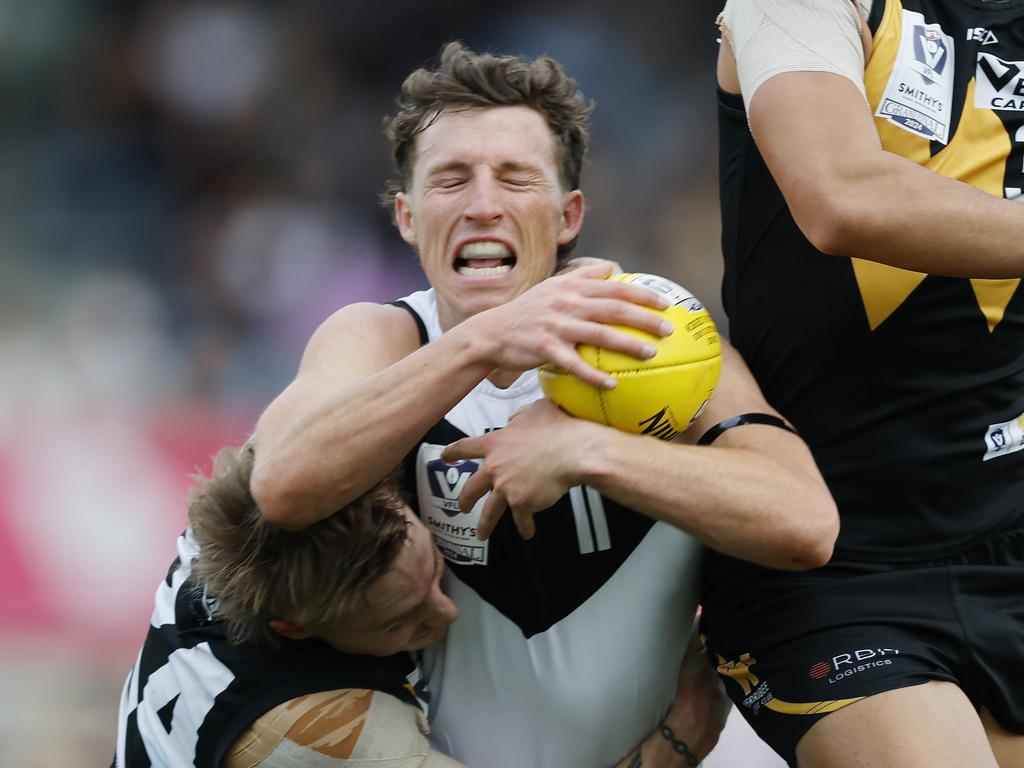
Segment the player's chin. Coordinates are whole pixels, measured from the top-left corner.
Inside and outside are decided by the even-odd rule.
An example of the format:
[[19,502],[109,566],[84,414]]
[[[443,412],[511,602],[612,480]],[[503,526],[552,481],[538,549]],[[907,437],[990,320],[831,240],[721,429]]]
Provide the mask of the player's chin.
[[447,629],[447,625],[446,627],[434,630],[421,636],[417,636],[411,639],[408,645],[408,650],[412,652],[420,651],[440,641],[445,636]]

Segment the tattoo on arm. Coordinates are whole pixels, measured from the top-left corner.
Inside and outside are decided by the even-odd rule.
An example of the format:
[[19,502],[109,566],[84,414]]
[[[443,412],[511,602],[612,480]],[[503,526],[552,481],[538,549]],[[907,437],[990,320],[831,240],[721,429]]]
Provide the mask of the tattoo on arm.
[[672,728],[663,721],[659,729],[659,731],[663,738],[669,742],[675,752],[683,757],[690,768],[696,768],[700,765],[700,760],[690,749],[684,740],[677,738]]

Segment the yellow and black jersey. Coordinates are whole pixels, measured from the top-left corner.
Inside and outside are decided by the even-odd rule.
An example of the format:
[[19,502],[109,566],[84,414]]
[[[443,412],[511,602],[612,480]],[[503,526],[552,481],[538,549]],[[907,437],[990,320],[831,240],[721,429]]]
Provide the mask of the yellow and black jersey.
[[[723,295],[733,343],[746,359],[770,402],[790,419],[808,441],[840,507],[842,524],[836,557],[862,560],[909,561],[941,557],[1020,524],[1024,516],[1024,294],[1020,280],[951,279],[903,270],[860,259],[823,256],[800,233],[750,135],[740,97],[720,94],[720,165],[725,271]],[[866,92],[884,148],[994,195],[1024,201],[1024,0],[876,0],[869,21],[874,43],[865,71]],[[1006,248],[1021,251],[1023,243],[1006,243]]]

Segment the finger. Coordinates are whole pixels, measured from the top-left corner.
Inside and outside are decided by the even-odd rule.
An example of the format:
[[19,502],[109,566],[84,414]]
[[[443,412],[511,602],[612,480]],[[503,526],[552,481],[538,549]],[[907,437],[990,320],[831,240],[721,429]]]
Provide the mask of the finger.
[[[670,300],[663,294],[652,289],[640,285],[604,279],[599,281],[593,280],[582,284],[580,288],[590,296],[619,299],[635,304],[651,307],[657,309],[665,309],[671,305]],[[582,267],[576,274],[583,276]]]
[[477,470],[466,482],[459,496],[459,508],[461,512],[466,513],[471,512],[480,499],[492,489],[492,480],[486,471]]
[[614,273],[618,266],[615,262],[589,257],[578,257],[569,261],[556,275],[571,274],[603,280]]
[[600,389],[609,390],[614,389],[617,385],[617,380],[612,375],[597,369],[585,362],[575,349],[575,346],[567,349],[559,349],[550,355],[550,362],[557,368],[585,383]]
[[446,446],[441,455],[443,461],[451,463],[460,460],[482,458],[486,457],[486,443],[485,445],[486,434],[481,436],[462,438]]
[[498,522],[507,509],[507,502],[504,496],[498,491],[492,491],[485,504],[480,517],[477,527],[477,538],[484,540],[488,539],[491,535]]
[[545,351],[552,362],[559,362],[570,355],[578,357],[577,344],[585,344],[622,353],[641,360],[648,360],[656,355],[658,339],[627,332],[620,328],[595,322],[566,319],[558,332],[558,341],[552,341]]
[[521,537],[526,540],[532,539],[535,534],[535,529],[534,514],[531,512],[527,512],[514,509],[512,511],[514,521],[517,529]]
[[578,318],[607,325],[627,326],[660,337],[671,335],[674,331],[674,324],[662,314],[620,299],[590,298],[581,303],[579,311],[573,314]]

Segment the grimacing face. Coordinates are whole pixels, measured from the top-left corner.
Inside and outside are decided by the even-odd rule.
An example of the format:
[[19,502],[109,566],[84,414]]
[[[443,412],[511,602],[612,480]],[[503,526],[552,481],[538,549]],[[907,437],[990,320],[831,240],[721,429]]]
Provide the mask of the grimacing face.
[[558,246],[575,239],[583,222],[584,204],[580,190],[564,190],[559,177],[555,137],[541,114],[525,105],[444,111],[418,136],[410,189],[395,196],[396,221],[403,239],[417,249],[424,272],[435,291],[442,328],[447,330],[472,315],[508,302],[553,273]]

